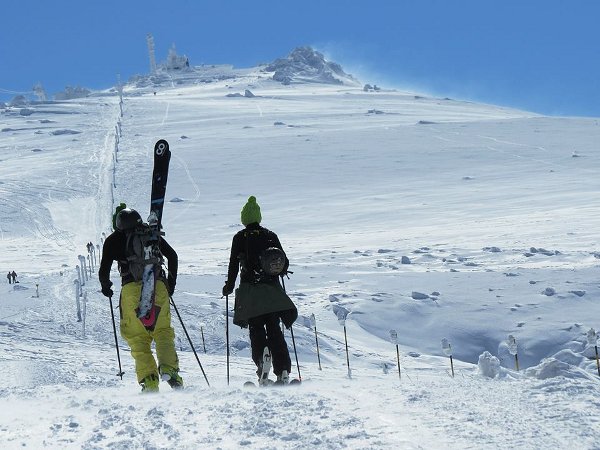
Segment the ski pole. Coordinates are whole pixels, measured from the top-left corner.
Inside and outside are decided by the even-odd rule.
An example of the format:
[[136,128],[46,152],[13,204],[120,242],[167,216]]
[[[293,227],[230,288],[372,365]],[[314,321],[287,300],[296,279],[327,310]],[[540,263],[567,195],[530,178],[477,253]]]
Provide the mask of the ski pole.
[[318,337],[317,333],[316,324],[315,325],[315,329],[314,327],[315,335],[316,345],[318,361],[319,366],[319,370],[322,370],[322,366],[321,365],[319,348]]
[[398,369],[399,377],[401,380],[401,372],[400,361],[399,348],[398,344],[396,344],[397,359]]
[[448,356],[450,360],[452,378],[453,377],[454,379],[453,355],[452,357],[452,347],[449,341],[445,338],[443,338],[442,341],[442,349],[444,353]]
[[121,366],[120,355],[117,337],[116,330],[115,319],[113,309],[112,297],[113,296],[109,297],[109,301],[111,313],[112,323],[116,349],[119,368],[119,373],[118,371],[117,376],[120,376],[121,381],[124,373],[122,370]]
[[201,331],[200,329],[201,333],[202,340],[203,346],[203,350],[205,354],[206,352],[205,340],[203,330],[204,324],[202,324],[200,325]]
[[345,349],[348,374],[348,378],[352,379],[349,358],[349,354],[347,337],[346,324],[346,320],[350,312],[344,308],[341,307],[337,309],[334,308],[334,312],[337,317],[339,325],[343,326],[344,333]]
[[[290,329],[292,340],[295,356],[296,363],[298,372],[298,378],[300,381],[302,380],[301,375],[297,352],[296,347],[292,324],[291,326],[290,324]],[[284,277],[283,275],[279,276],[281,277],[282,285],[284,292],[286,292],[285,282]],[[289,272],[287,273],[293,273],[291,272],[287,271]]]
[[227,384],[229,385],[230,381],[229,362],[230,355],[229,340],[229,328],[228,311],[229,313],[228,306],[228,295],[226,295],[226,312],[225,316],[226,320],[226,343],[227,365]]
[[178,310],[172,297],[170,297],[171,304],[172,304],[181,324],[190,345],[201,370],[206,381],[208,386],[210,386],[210,384],[198,356],[194,347],[191,339],[180,315]]
[[311,316],[311,321],[314,328],[316,346],[318,361],[319,366],[319,370],[322,370],[320,358],[319,346],[317,330],[316,323],[316,319],[313,313]]
[[508,335],[508,337],[507,342],[509,351],[513,356],[514,354],[515,362],[515,366],[517,371],[519,371],[518,352],[518,348],[516,338],[512,335]]
[[400,359],[399,350],[398,339],[396,330],[392,329],[391,331],[390,329],[390,341],[394,344],[396,348],[397,358],[398,371],[399,375],[399,379],[401,379],[401,374]]
[[348,374],[348,378],[351,378],[351,372],[349,360],[349,355],[347,337],[345,321],[343,327],[344,331],[345,343],[345,347],[347,362]]
[[298,373],[298,378],[300,381],[302,380],[301,375],[297,352],[296,347],[293,330],[293,328],[294,327],[290,326],[290,329],[292,340],[295,356]]
[[588,332],[587,335],[588,342],[590,345],[594,345],[596,358],[597,368],[599,376],[600,376],[600,362],[597,343],[598,338],[598,334],[596,332],[592,327]]

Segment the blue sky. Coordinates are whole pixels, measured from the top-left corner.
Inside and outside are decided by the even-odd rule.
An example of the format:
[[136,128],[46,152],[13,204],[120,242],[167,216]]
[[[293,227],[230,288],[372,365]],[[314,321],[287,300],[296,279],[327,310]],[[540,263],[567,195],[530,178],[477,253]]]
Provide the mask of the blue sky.
[[39,80],[50,94],[61,90],[68,84],[103,89],[114,84],[118,72],[124,78],[149,71],[145,35],[150,32],[155,36],[157,60],[164,59],[171,44],[176,43],[178,52],[189,56],[192,65],[203,63],[231,63],[238,67],[246,67],[287,55],[295,46],[310,45],[320,50],[362,81],[442,96],[510,106],[553,115],[600,116],[600,3],[596,0],[567,1],[561,0],[398,0],[361,2],[349,0],[330,0],[293,2],[264,0],[254,2],[233,0],[225,1],[181,0],[27,1],[3,2],[0,8],[0,99],[11,99],[15,92],[28,91]]

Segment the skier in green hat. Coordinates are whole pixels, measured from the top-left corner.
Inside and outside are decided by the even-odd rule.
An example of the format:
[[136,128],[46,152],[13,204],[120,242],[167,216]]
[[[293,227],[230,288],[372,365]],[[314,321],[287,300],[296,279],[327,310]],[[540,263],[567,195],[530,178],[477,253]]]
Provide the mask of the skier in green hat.
[[289,263],[278,237],[275,233],[260,225],[262,218],[260,207],[254,196],[251,195],[241,211],[241,221],[245,228],[237,233],[233,238],[228,269],[228,277],[222,291],[223,295],[227,296],[233,293],[238,272],[240,270],[240,284],[235,294],[234,324],[249,328],[252,354],[252,358],[258,368],[259,384],[268,383],[268,365],[272,361],[274,372],[279,383],[288,383],[291,366],[289,351],[280,326],[280,320],[289,329],[298,316],[296,307],[285,292],[279,281],[279,277],[286,274]]

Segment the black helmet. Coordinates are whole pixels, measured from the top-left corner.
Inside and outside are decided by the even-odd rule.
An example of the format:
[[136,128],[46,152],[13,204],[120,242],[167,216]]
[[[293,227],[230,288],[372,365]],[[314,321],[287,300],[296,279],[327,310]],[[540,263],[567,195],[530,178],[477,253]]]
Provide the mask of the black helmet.
[[127,208],[120,210],[116,217],[116,226],[117,230],[121,231],[125,231],[130,230],[135,228],[143,223],[143,221],[139,213],[133,209]]
[[262,268],[266,275],[272,276],[276,276],[280,275],[283,271],[285,267],[286,261],[286,257],[284,251],[276,247],[270,247],[264,250],[260,256],[260,264]]

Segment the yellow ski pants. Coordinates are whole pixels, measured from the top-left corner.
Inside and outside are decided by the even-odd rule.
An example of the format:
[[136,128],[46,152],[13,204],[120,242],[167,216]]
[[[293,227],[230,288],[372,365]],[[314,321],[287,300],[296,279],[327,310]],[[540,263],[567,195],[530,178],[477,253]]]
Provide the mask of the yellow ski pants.
[[155,303],[160,309],[154,331],[147,330],[137,316],[135,311],[139,305],[141,290],[141,282],[130,282],[122,287],[120,299],[121,318],[120,325],[121,336],[126,340],[130,347],[132,355],[135,361],[135,365],[138,382],[140,382],[147,376],[158,373],[157,364],[152,353],[151,346],[153,339],[155,343],[156,354],[158,361],[158,366],[167,366],[173,369],[179,369],[178,357],[175,348],[174,341],[175,335],[174,330],[171,326],[171,318],[169,296],[164,282],[160,280],[156,282]]

